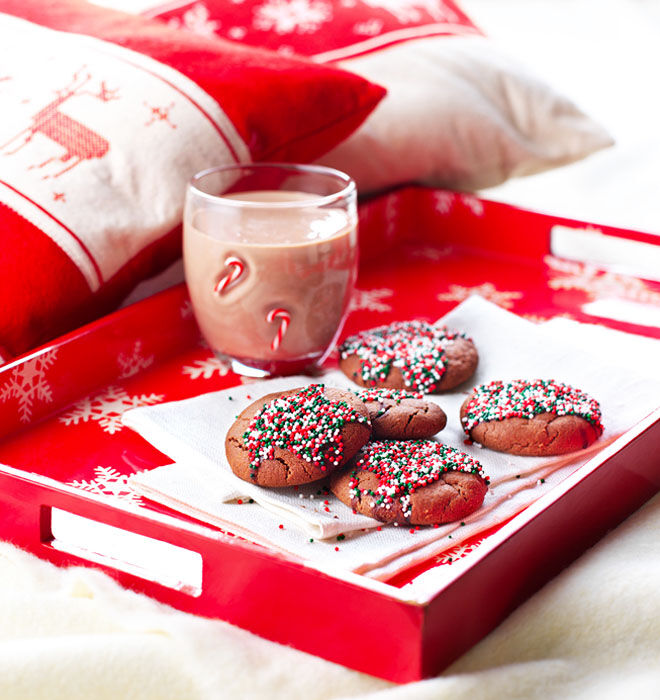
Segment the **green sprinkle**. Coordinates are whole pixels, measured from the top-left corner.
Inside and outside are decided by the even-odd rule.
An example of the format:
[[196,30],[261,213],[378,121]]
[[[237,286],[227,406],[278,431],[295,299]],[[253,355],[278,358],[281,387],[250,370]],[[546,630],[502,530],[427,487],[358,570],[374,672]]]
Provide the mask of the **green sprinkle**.
[[403,376],[406,387],[419,391],[433,391],[446,370],[447,362],[446,348],[454,340],[465,335],[419,320],[412,320],[393,323],[361,332],[346,339],[339,348],[340,357],[344,359],[351,355],[356,355],[360,361],[360,377],[367,386],[373,387],[387,377],[393,367],[399,368]]
[[[339,465],[344,459],[344,448],[341,432],[346,423],[367,423],[367,419],[345,403],[332,401],[324,396],[324,384],[313,384],[291,395],[274,399],[266,404],[251,420],[247,430],[243,434],[243,441],[249,453],[251,468],[257,469],[263,459],[274,459],[274,451],[277,447],[290,451],[323,470]],[[323,494],[319,489],[317,495]]]
[[[368,495],[374,498],[376,505],[393,503],[398,499],[402,506],[404,515],[410,517],[409,499],[403,497],[412,495],[416,490],[439,480],[442,474],[450,470],[474,474],[485,480],[480,462],[454,448],[428,440],[414,440],[405,442],[395,441],[372,441],[362,448],[355,462],[358,469],[351,472],[348,486],[352,498]],[[378,485],[376,489],[360,488],[358,476],[359,471],[368,471],[378,476]]]
[[345,539],[345,535],[343,534],[341,534],[336,537],[337,541],[341,541]]
[[481,422],[500,421],[513,417],[532,419],[536,415],[547,412],[560,416],[565,415],[578,415],[592,424],[598,432],[602,432],[601,411],[598,402],[580,390],[551,379],[547,380],[539,379],[530,381],[521,379],[508,382],[496,381],[476,387],[466,406],[466,414],[462,421],[464,430],[469,438],[471,429]]

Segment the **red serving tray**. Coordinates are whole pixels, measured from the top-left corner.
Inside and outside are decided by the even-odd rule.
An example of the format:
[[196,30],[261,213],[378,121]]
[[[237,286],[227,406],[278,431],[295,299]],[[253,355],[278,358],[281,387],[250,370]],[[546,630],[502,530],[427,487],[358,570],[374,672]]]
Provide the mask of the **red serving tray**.
[[[122,411],[136,405],[179,399],[235,385],[240,381],[202,345],[183,284],[92,323],[0,368],[0,463],[0,531],[0,537],[57,564],[99,566],[125,586],[192,613],[225,619],[260,635],[368,673],[399,682],[416,680],[439,672],[489,632],[522,601],[660,489],[660,409],[655,411],[552,491],[497,530],[463,548],[461,573],[424,600],[411,600],[405,584],[431,566],[451,566],[454,556],[438,557],[388,582],[375,582],[356,575],[334,576],[149,502],[132,500],[123,485],[127,475],[171,461],[118,421]],[[361,209],[361,249],[363,258],[354,308],[343,333],[412,317],[434,320],[474,291],[513,311],[536,320],[562,315],[660,338],[660,328],[590,317],[582,307],[603,294],[660,309],[660,283],[599,269],[587,263],[557,259],[551,255],[551,228],[557,225],[584,230],[585,223],[530,212],[466,195],[421,188],[405,188],[364,204]],[[200,553],[203,562],[201,590],[169,585],[110,560],[64,550],[54,538],[50,521],[54,508]],[[656,246],[660,239],[651,235],[598,226],[601,235]]]

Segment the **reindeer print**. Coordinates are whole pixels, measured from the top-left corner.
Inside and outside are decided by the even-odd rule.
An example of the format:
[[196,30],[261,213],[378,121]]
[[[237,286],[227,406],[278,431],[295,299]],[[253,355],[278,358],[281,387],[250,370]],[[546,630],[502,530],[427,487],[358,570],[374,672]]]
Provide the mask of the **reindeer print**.
[[[29,169],[43,170],[52,163],[58,164],[43,175],[42,179],[57,178],[87,160],[103,158],[109,149],[109,142],[102,136],[79,121],[60,111],[60,106],[70,99],[84,95],[89,95],[103,102],[119,99],[116,91],[107,88],[105,81],[101,81],[97,90],[85,89],[89,84],[93,76],[83,67],[74,73],[72,81],[65,87],[55,91],[56,98],[46,105],[32,116],[31,124],[25,129],[16,134],[0,147],[5,155],[11,155],[26,147],[38,133],[64,149],[62,154],[52,156],[42,162],[31,165]],[[64,164],[64,168],[58,169],[60,164]]]
[[170,112],[176,103],[172,102],[166,107],[155,106],[149,105],[145,100],[144,105],[150,110],[150,119],[143,124],[148,127],[157,122],[163,122],[174,129],[178,126],[170,121]]

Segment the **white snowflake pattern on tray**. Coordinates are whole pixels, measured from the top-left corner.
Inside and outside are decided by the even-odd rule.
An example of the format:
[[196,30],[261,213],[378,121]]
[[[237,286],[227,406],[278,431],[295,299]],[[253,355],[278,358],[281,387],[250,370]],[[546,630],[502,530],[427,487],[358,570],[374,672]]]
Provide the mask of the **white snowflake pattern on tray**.
[[182,319],[192,318],[194,313],[191,301],[186,299],[182,304],[180,308],[180,314]]
[[433,202],[435,211],[442,215],[448,215],[453,209],[457,202],[461,203],[464,206],[476,217],[482,217],[484,214],[484,205],[482,201],[474,195],[468,193],[464,193],[459,195],[450,191],[438,190],[433,195]]
[[451,564],[467,555],[479,546],[483,542],[483,538],[470,543],[462,544],[445,551],[435,559],[437,563],[443,565]]
[[128,482],[130,475],[123,474],[111,467],[107,467],[97,466],[94,470],[95,478],[90,480],[75,480],[67,482],[67,484],[76,488],[99,495],[107,496],[138,505],[144,505],[143,501],[139,495],[133,491]]
[[156,394],[129,395],[123,387],[111,386],[100,393],[86,397],[74,405],[73,409],[59,416],[59,421],[68,426],[91,421],[96,421],[102,427],[103,431],[113,435],[124,428],[121,417],[126,410],[137,407],[156,404],[163,400],[165,396]]
[[436,262],[450,255],[454,250],[449,246],[419,245],[410,245],[405,247],[406,253],[409,259],[418,259]]
[[576,290],[585,292],[591,299],[611,297],[621,298],[641,303],[660,304],[660,293],[649,288],[646,283],[639,279],[603,270],[588,264],[556,258],[552,256],[546,256],[544,261],[553,272],[558,274],[549,280],[548,284],[551,289]]
[[541,324],[546,322],[549,320],[548,317],[536,314],[521,314],[521,317],[528,321],[535,324]]
[[484,215],[484,205],[482,201],[477,197],[473,195],[469,194],[462,194],[460,197],[460,201],[471,211],[474,216],[480,217]]
[[266,31],[274,31],[278,34],[298,33],[303,34],[316,32],[322,24],[332,19],[332,4],[323,0],[266,0],[268,1],[254,9],[254,29]]
[[547,315],[547,316],[536,314],[520,314],[521,317],[533,323],[537,324],[541,324],[558,318],[562,318],[570,320],[576,320],[574,316],[566,311],[562,313]]
[[456,196],[454,192],[440,190],[433,193],[433,202],[435,211],[440,214],[447,215],[452,209],[455,204]]
[[391,306],[382,300],[393,296],[393,290],[386,288],[380,288],[378,289],[364,290],[356,289],[353,294],[349,307],[349,313],[363,310],[381,312],[391,311]]
[[13,370],[8,379],[0,388],[0,401],[5,403],[11,400],[17,400],[19,418],[21,422],[29,422],[32,417],[35,402],[51,403],[53,399],[51,386],[47,380],[47,371],[53,364],[57,355],[57,348],[43,352],[38,356],[24,362]]
[[440,301],[452,301],[461,302],[473,295],[480,295],[485,299],[505,309],[511,309],[515,300],[522,298],[522,292],[497,290],[493,284],[489,282],[479,285],[471,287],[451,284],[448,293],[439,293],[436,298]]
[[136,340],[130,353],[120,353],[117,358],[117,362],[121,370],[120,378],[127,378],[139,373],[140,371],[149,367],[154,363],[154,355],[145,356],[142,351],[142,341]]
[[229,363],[214,356],[211,356],[205,359],[193,361],[192,365],[184,365],[182,369],[182,373],[192,379],[209,379],[216,374],[219,376],[226,376],[231,368]]
[[385,225],[385,229],[382,233],[384,242],[392,241],[396,239],[399,231],[400,214],[402,209],[401,198],[400,196],[391,196],[386,199],[384,211]]

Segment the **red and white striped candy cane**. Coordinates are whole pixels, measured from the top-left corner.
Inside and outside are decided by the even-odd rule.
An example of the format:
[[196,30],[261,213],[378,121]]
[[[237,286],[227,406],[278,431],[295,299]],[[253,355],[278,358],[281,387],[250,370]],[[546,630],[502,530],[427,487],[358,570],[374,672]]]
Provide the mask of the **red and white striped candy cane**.
[[224,262],[224,266],[230,268],[229,272],[222,277],[216,284],[213,290],[215,294],[220,295],[224,293],[228,287],[230,285],[236,281],[243,273],[245,269],[245,264],[241,259],[235,256],[228,256]]
[[268,312],[266,319],[269,324],[279,318],[280,324],[276,334],[271,344],[271,350],[276,351],[279,347],[289,326],[291,318],[289,312],[282,308],[277,307]]

